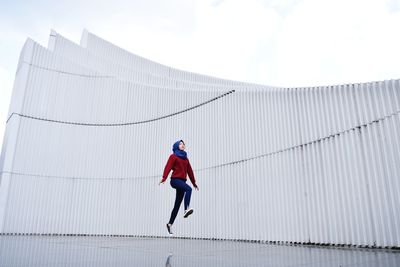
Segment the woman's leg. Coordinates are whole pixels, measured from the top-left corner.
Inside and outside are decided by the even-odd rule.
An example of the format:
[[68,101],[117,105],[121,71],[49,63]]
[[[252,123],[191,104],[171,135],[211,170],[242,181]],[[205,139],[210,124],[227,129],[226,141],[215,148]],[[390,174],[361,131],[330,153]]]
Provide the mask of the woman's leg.
[[185,189],[184,206],[185,210],[187,210],[189,208],[190,202],[191,197],[192,189],[190,186],[185,183],[186,187],[185,185]]
[[185,210],[187,210],[190,204],[192,189],[184,180],[180,179],[171,179],[171,186],[176,189],[184,192],[185,195],[184,200],[184,206]]
[[169,224],[171,225],[173,224],[176,217],[178,213],[179,209],[180,206],[183,199],[184,195],[185,192],[181,190],[176,189],[176,195],[174,207],[171,213],[170,220],[169,219]]

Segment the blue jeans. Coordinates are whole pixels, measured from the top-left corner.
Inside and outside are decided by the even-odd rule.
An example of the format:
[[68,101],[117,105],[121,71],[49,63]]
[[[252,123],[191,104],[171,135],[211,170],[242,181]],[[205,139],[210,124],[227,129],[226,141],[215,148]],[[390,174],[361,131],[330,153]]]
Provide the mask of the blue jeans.
[[184,206],[185,210],[189,207],[192,189],[184,180],[176,178],[171,178],[170,184],[171,186],[172,187],[176,189],[176,195],[174,207],[171,213],[171,218],[170,216],[169,224],[173,224],[178,212],[181,204],[184,197]]

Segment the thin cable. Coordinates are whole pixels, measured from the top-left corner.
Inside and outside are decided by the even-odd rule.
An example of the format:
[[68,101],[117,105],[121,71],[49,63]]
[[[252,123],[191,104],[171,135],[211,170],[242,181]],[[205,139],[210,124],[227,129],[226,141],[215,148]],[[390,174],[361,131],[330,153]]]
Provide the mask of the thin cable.
[[18,115],[18,116],[30,119],[45,121],[50,122],[68,124],[74,125],[89,126],[98,126],[102,127],[115,126],[123,126],[140,124],[147,123],[163,119],[177,115],[191,110],[200,107],[209,103],[215,101],[232,93],[236,90],[232,90],[230,91],[207,101],[180,111],[176,112],[170,114],[155,118],[141,121],[122,123],[111,123],[107,124],[95,123],[91,123],[73,122],[57,120],[37,117],[13,112],[9,117],[6,122],[7,124],[13,115]]

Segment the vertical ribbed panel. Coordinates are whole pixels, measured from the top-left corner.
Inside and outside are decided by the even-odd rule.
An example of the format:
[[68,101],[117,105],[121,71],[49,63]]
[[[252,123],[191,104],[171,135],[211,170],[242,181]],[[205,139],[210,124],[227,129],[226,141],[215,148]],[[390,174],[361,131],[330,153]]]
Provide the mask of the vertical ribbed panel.
[[188,237],[363,245],[370,246],[400,246],[400,216],[398,207],[400,203],[400,117],[400,95],[399,80],[306,88],[275,88],[225,80],[173,69],[129,53],[87,32],[82,37],[82,48],[52,31],[48,50],[29,40],[22,53],[14,86],[1,159],[0,230],[4,233],[37,233],[166,236],[165,224],[170,214],[176,193],[168,184],[157,186],[174,141],[181,139],[186,140],[188,153],[200,188],[199,192],[193,191],[191,205],[196,211],[189,219],[178,218],[173,227],[177,236]]

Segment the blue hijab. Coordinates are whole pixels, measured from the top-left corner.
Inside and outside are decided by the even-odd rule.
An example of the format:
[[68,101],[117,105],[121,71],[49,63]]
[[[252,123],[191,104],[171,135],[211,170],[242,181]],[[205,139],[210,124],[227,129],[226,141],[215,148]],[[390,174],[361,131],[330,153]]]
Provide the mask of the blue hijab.
[[172,149],[175,155],[183,159],[187,159],[187,155],[186,151],[182,150],[179,149],[179,146],[180,142],[183,142],[184,144],[183,140],[180,140],[176,142],[173,145],[173,149]]

